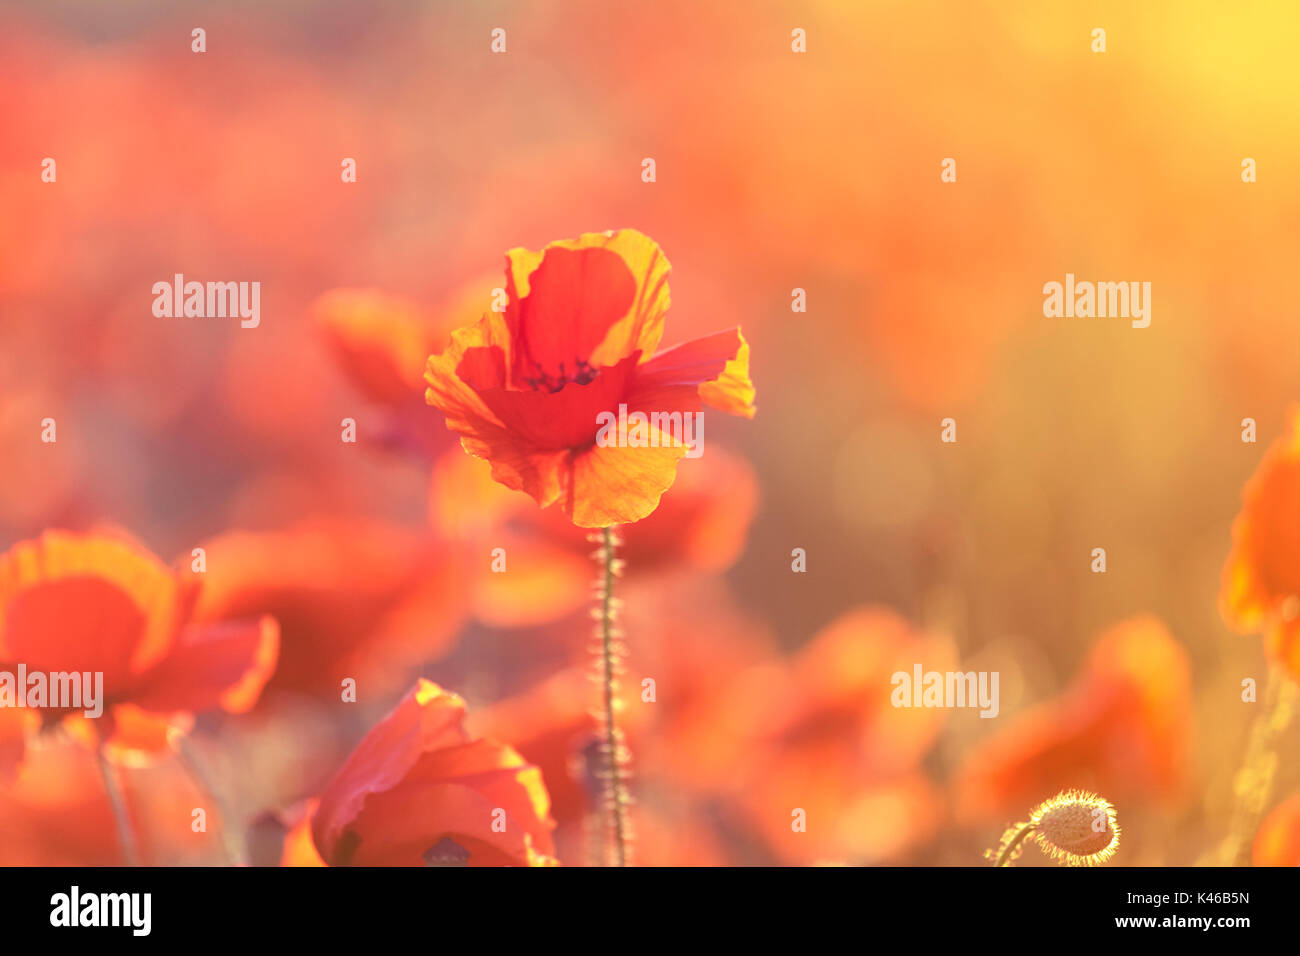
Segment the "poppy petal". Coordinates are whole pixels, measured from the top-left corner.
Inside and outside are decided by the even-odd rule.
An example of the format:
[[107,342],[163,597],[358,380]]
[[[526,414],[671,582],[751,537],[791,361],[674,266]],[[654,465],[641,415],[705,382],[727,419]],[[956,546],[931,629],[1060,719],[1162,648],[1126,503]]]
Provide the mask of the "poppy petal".
[[358,745],[325,791],[313,820],[312,829],[316,844],[325,859],[331,860],[340,837],[360,812],[368,795],[396,787],[425,752],[469,742],[463,726],[466,705],[459,696],[445,691],[433,682],[421,679],[414,691],[405,696],[393,711],[373,728]]
[[596,528],[638,521],[654,511],[663,493],[669,489],[675,479],[678,461],[685,456],[687,449],[656,429],[649,429],[646,439],[659,447],[595,446],[575,456],[562,474],[565,484],[561,497],[563,509],[579,527]]
[[1232,527],[1232,548],[1223,571],[1220,598],[1221,613],[1228,625],[1240,633],[1257,633],[1282,611],[1290,598],[1300,595],[1300,470],[1300,406],[1290,409],[1287,433],[1270,447],[1243,491],[1243,506]]
[[[187,712],[163,713],[146,710],[129,703],[115,705],[112,709],[109,723],[110,729],[104,742],[105,749],[114,761],[130,765],[145,765],[171,749],[173,736],[188,734],[193,726],[193,716]],[[88,722],[86,718],[74,717],[75,722],[83,723]]]
[[185,711],[198,712],[218,707],[232,713],[242,713],[252,708],[275,668],[279,647],[279,629],[274,617],[264,616],[257,619],[208,625],[194,625],[185,630],[171,654],[143,677],[142,687],[132,701],[144,709],[161,712]]
[[462,436],[478,434],[483,428],[502,424],[485,404],[471,385],[460,377],[459,371],[469,352],[475,380],[488,372],[479,365],[493,356],[504,370],[510,355],[510,335],[502,317],[495,313],[485,313],[476,324],[455,330],[446,349],[429,357],[425,365],[426,403],[438,408],[445,414],[447,427]]
[[[426,753],[398,787],[371,794],[350,828],[360,841],[349,862],[361,865],[384,862],[418,864],[425,853],[445,837],[470,850],[470,864],[497,863],[527,864],[532,853],[551,854],[550,803],[538,769],[530,765],[511,748],[486,739]],[[492,825],[499,809],[506,812],[500,830]],[[485,861],[483,851],[492,853]]]
[[541,390],[520,390],[474,385],[481,399],[516,439],[532,445],[539,453],[583,447],[593,442],[598,431],[597,418],[601,412],[617,408],[624,398],[635,374],[637,357],[635,353],[612,367],[602,369],[589,383],[572,382],[555,391]]
[[179,623],[191,610],[194,588],[183,587],[174,573],[152,555],[129,542],[112,537],[47,531],[38,539],[21,542],[0,557],[0,659],[21,660],[33,669],[103,671],[106,685],[114,697],[126,691],[138,673],[162,658],[169,650]]
[[511,327],[531,351],[516,359],[513,369],[526,367],[529,357],[546,372],[556,372],[559,360],[586,359],[593,368],[611,366],[639,350],[643,360],[654,353],[662,336],[665,313],[669,307],[668,276],[671,266],[655,242],[636,230],[625,230],[585,234],[576,239],[553,242],[539,253],[517,248],[507,253],[507,287]]
[[1300,866],[1300,793],[1283,801],[1270,812],[1261,825],[1254,840],[1252,852],[1252,861],[1255,866],[1282,866],[1289,867]]
[[6,707],[0,709],[0,782],[10,782],[15,775],[18,767],[22,762],[26,751],[26,738],[31,721],[29,711]]
[[369,398],[383,405],[399,407],[418,401],[422,372],[428,353],[428,324],[416,303],[404,298],[369,289],[338,289],[321,296],[311,307],[313,322],[350,380]]
[[700,408],[701,402],[730,413],[752,418],[756,410],[753,404],[755,389],[749,377],[749,346],[738,328],[717,333],[687,342],[660,353],[640,367],[630,405],[641,410],[694,411]]

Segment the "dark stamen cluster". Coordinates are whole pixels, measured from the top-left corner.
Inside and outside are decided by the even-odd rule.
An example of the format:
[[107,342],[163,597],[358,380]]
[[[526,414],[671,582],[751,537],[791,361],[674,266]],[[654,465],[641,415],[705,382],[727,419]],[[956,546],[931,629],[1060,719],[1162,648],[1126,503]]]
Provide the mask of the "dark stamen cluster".
[[523,378],[524,383],[534,389],[544,389],[552,393],[557,392],[570,383],[576,383],[582,385],[588,384],[597,377],[598,371],[586,359],[574,359],[574,369],[571,373],[566,371],[566,363],[561,361],[558,368],[558,373],[553,375],[539,368],[537,375]]

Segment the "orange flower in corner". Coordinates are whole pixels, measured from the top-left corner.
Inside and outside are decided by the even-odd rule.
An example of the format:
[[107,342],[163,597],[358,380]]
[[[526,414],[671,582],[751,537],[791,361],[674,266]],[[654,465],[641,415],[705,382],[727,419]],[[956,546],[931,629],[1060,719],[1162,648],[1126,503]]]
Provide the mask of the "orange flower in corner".
[[[239,713],[251,708],[274,667],[278,652],[278,627],[270,617],[205,626],[190,623],[198,585],[184,580],[141,547],[115,537],[47,531],[38,539],[18,543],[0,557],[0,672],[39,674],[52,689],[56,673],[102,674],[100,733],[96,735],[112,752],[137,754],[164,750],[171,732],[188,730],[194,713],[217,708]],[[27,730],[43,716],[45,724],[66,719],[85,727],[93,721],[83,716],[84,707],[59,709],[51,698],[38,709],[5,710],[7,731],[0,749],[10,768],[23,756],[22,737],[14,731],[15,714]]]
[[1254,866],[1282,866],[1291,867],[1300,866],[1300,794],[1296,794],[1280,803],[1269,813],[1260,826],[1253,844],[1252,861]]
[[526,491],[544,508],[558,501],[576,525],[598,527],[637,521],[651,513],[675,477],[677,462],[688,451],[682,440],[652,425],[643,431],[644,447],[597,444],[598,415],[619,412],[685,416],[702,410],[703,404],[750,418],[754,412],[748,345],[738,328],[697,339],[656,354],[669,304],[667,261],[656,243],[632,229],[553,242],[539,253],[517,248],[507,253],[505,313],[487,312],[475,325],[455,331],[448,349],[429,358],[425,372],[427,402],[443,411],[467,453],[491,461],[493,478],[511,488]]
[[1243,492],[1243,507],[1232,527],[1232,547],[1224,568],[1220,596],[1220,609],[1226,623],[1241,634],[1263,633],[1269,654],[1282,664],[1294,679],[1300,679],[1300,406],[1290,409],[1288,433],[1270,447]]
[[551,835],[550,801],[539,771],[510,747],[485,739],[472,739],[463,726],[467,711],[463,699],[426,680],[422,680],[360,743],[321,796],[311,820],[312,839],[323,861],[331,865],[554,865]]

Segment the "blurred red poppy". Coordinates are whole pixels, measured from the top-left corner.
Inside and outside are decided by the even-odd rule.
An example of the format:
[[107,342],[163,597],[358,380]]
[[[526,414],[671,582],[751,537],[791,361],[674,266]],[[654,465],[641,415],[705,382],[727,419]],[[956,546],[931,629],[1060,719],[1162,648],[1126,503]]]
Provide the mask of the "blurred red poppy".
[[[103,673],[104,730],[98,734],[119,755],[145,754],[166,748],[169,732],[189,730],[194,713],[216,708],[241,713],[252,707],[275,666],[279,644],[278,625],[270,616],[204,625],[191,622],[199,583],[186,581],[139,546],[116,537],[47,531],[38,539],[21,542],[0,557],[0,669],[10,670],[20,662],[30,671]],[[44,720],[89,721],[79,710],[43,710]],[[22,711],[30,724],[34,712]]]
[[465,616],[455,559],[436,538],[385,522],[351,515],[307,520],[277,532],[228,532],[204,543],[207,568],[196,611],[197,620],[217,622],[259,613],[272,614],[281,624],[281,660],[268,689],[286,689],[314,695],[337,695],[343,678],[365,679],[373,689],[383,689],[403,668],[443,649],[454,639]]
[[465,285],[442,307],[429,311],[413,300],[374,289],[339,288],[319,296],[310,308],[312,322],[347,379],[375,408],[381,423],[365,432],[387,447],[431,458],[454,444],[454,435],[430,421],[424,397],[423,372],[428,355],[437,349],[454,329],[475,321],[490,300],[490,290],[497,280],[482,279]]
[[1233,543],[1223,571],[1220,599],[1220,611],[1228,625],[1241,633],[1263,633],[1268,654],[1283,665],[1294,679],[1300,680],[1300,407],[1290,409],[1287,433],[1271,445],[1243,492],[1243,507],[1233,524]]

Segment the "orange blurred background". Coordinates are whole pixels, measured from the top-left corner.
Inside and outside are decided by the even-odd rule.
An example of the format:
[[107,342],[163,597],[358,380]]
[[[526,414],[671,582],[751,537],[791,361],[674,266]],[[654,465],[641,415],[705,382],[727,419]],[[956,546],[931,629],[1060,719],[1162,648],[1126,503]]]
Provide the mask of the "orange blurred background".
[[[406,409],[394,442],[394,411],[361,391],[312,316],[319,297],[339,287],[372,287],[415,304],[434,344],[486,308],[507,248],[632,226],[657,240],[673,265],[666,346],[740,323],[750,341],[759,412],[752,423],[709,416],[710,450],[643,528],[629,529],[627,712],[642,862],[971,864],[1054,786],[1091,786],[1115,801],[1124,833],[1116,864],[1194,864],[1224,838],[1252,708],[1240,700],[1241,680],[1267,675],[1260,641],[1228,633],[1215,604],[1243,485],[1299,395],[1300,335],[1289,290],[1300,245],[1298,7],[1293,3],[836,2],[234,3],[188,10],[164,2],[33,0],[0,8],[0,547],[51,528],[123,527],[168,561],[208,547],[210,614],[267,610],[286,628],[281,669],[253,714],[201,724],[199,745],[224,772],[243,825],[253,829],[318,789],[359,736],[421,673],[464,695],[481,726],[540,764],[555,800],[561,861],[582,863],[587,790],[580,764],[596,690],[585,682],[587,562],[583,537],[467,472],[434,409]],[[890,709],[888,675],[922,653],[928,665],[1000,672],[1000,716]],[[102,862],[113,855],[26,822],[49,812],[51,780],[33,769],[0,795],[0,862]],[[180,272],[194,280],[260,280],[262,324],[153,317],[151,284]],[[1043,318],[1041,286],[1064,277],[1152,282],[1152,324]],[[217,860],[216,844],[194,844],[157,809],[152,862]],[[132,775],[131,790],[155,804],[182,785],[159,767]],[[518,579],[484,576],[494,546],[517,556]],[[338,675],[363,675],[355,708],[337,703]],[[1300,767],[1282,761],[1277,798],[1300,790]],[[808,840],[789,833],[790,806],[810,810]],[[659,681],[658,703],[639,702],[644,676]],[[508,31],[505,55],[489,51],[493,27]],[[357,183],[339,181],[342,158],[356,158]],[[1259,445],[1240,440],[1245,417],[1258,421]],[[791,549],[807,549],[807,573],[791,573]],[[1241,182],[1242,158],[1258,161],[1258,183]],[[190,52],[192,28],[207,30],[207,53]],[[57,420],[57,444],[39,441],[45,417]],[[807,30],[807,53],[791,52],[791,29]],[[940,443],[940,420],[952,417],[959,440]],[[57,159],[57,183],[41,182],[43,158]],[[939,181],[945,157],[957,160],[957,183]],[[1107,573],[1090,572],[1095,547],[1107,549]],[[339,442],[345,416],[367,438]],[[806,290],[807,313],[791,312],[793,289]],[[1095,27],[1106,29],[1106,53],[1090,50]]]

